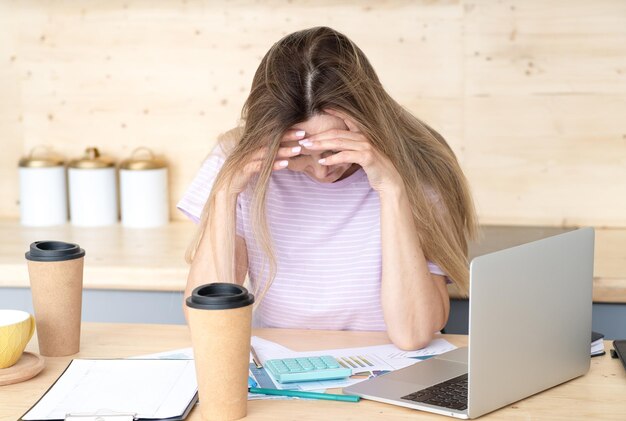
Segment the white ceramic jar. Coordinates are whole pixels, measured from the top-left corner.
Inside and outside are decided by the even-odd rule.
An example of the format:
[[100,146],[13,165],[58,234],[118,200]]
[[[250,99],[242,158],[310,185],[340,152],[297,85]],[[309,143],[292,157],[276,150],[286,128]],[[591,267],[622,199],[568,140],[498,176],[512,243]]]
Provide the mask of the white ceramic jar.
[[63,158],[55,154],[48,148],[35,147],[30,154],[19,161],[19,185],[20,221],[23,226],[47,226],[60,225],[66,223],[68,218],[67,207],[66,169]]
[[101,157],[97,148],[88,148],[83,157],[72,161],[68,164],[70,220],[73,225],[86,227],[105,226],[117,223],[118,219],[116,172],[114,163],[110,158]]
[[144,148],[137,148],[129,159],[123,161],[120,165],[120,186],[121,218],[123,226],[134,228],[147,228],[161,226],[167,224],[169,220],[168,179],[167,165],[164,160],[156,158],[150,149]]

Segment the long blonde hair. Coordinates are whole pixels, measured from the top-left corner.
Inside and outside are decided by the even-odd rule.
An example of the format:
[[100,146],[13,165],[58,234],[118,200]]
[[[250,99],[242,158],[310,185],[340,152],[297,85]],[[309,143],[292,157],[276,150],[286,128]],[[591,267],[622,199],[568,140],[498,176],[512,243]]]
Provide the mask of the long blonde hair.
[[[264,291],[255,291],[259,301],[267,291],[276,273],[276,263],[265,213],[265,200],[275,156],[285,131],[328,108],[343,111],[353,119],[374,147],[390,159],[403,179],[421,244],[427,259],[439,265],[453,282],[461,294],[468,294],[467,242],[476,232],[476,217],[468,185],[453,152],[442,136],[402,107],[387,94],[368,60],[361,50],[343,34],[326,27],[316,27],[289,34],[274,44],[263,58],[254,76],[250,94],[242,109],[242,126],[214,183],[212,191],[203,211],[197,234],[187,253],[188,262],[192,261],[202,236],[208,232],[211,236],[217,275],[223,282],[235,282],[235,205],[229,210],[227,221],[214,221],[216,191],[227,188],[234,175],[244,167],[250,156],[262,147],[267,147],[269,151],[258,175],[252,182],[251,214],[255,240],[265,254],[268,265]],[[228,229],[227,244],[216,244],[215,228],[218,223]],[[227,251],[217,260],[215,250]]]

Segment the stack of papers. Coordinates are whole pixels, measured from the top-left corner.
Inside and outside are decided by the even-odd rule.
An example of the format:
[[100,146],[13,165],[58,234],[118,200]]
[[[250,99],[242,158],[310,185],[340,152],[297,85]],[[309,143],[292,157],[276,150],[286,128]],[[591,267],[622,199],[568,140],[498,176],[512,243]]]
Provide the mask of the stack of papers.
[[273,388],[306,391],[346,387],[364,380],[395,370],[407,367],[429,357],[453,350],[455,346],[443,339],[439,338],[434,340],[426,347],[420,350],[407,352],[403,351],[391,344],[356,348],[350,348],[315,351],[297,352],[258,337],[252,337],[252,344],[262,364],[269,359],[307,357],[325,355],[330,355],[336,358],[342,365],[352,368],[354,375],[346,379],[319,381],[314,381],[280,384],[270,377],[273,384]]
[[[345,387],[382,374],[409,366],[429,357],[453,350],[457,347],[442,338],[434,339],[428,346],[419,350],[407,352],[403,351],[391,344],[367,347],[298,352],[271,341],[253,335],[251,342],[262,364],[269,359],[309,356],[330,355],[334,357],[344,365],[353,369],[353,376],[346,379],[281,384],[277,382],[262,369],[255,369],[250,355],[251,375],[260,387],[266,388],[296,390],[305,391]],[[139,358],[178,359],[193,359],[193,352],[192,347],[155,354],[146,355]],[[267,395],[249,394],[249,400],[264,399],[279,399],[283,398]]]
[[[403,351],[391,344],[357,348],[334,349],[330,350],[298,352],[278,344],[253,335],[252,343],[262,363],[270,359],[303,357],[308,356],[331,355],[344,365],[353,369],[353,376],[347,379],[281,384],[275,381],[270,375],[265,375],[263,379],[258,379],[253,374],[259,370],[253,370],[252,375],[261,387],[304,391],[346,387],[372,377],[409,366],[424,359],[456,349],[456,347],[444,339],[439,338],[435,339],[425,348],[411,352]],[[191,348],[187,348],[140,357],[144,358],[177,359],[193,359],[193,352]],[[591,356],[596,356],[605,354],[603,334],[592,331]],[[249,394],[249,399],[276,399],[274,397]],[[252,356],[250,362],[253,368]]]
[[591,343],[591,356],[596,356],[603,355],[605,354],[604,345],[604,335],[600,333],[596,332],[592,332]]

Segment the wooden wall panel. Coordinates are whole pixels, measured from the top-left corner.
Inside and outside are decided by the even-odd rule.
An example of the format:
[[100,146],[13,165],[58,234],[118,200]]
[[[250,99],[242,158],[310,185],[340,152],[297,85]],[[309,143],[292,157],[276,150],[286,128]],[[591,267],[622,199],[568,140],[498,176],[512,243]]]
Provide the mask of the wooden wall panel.
[[613,95],[626,93],[626,2],[609,0],[592,2],[582,0],[570,1],[501,1],[479,0],[466,2],[464,20],[464,37],[466,56],[466,94],[470,96],[481,95],[591,95],[606,94]]
[[482,0],[466,3],[464,17],[466,46],[464,145],[466,149],[465,168],[473,187],[482,223],[522,224],[626,226],[626,58],[626,3],[617,1],[587,2],[497,2]]
[[365,51],[392,97],[440,131],[451,143],[470,179],[482,222],[616,225],[626,227],[626,163],[626,18],[625,3],[617,0],[595,2],[487,1],[354,1],[337,4],[332,1],[252,2],[172,1],[42,2],[34,1],[0,2],[0,140],[3,152],[0,156],[0,217],[18,217],[16,161],[35,145],[48,143],[71,159],[80,155],[85,147],[94,145],[121,161],[136,147],[144,144],[169,159],[172,215],[180,218],[173,208],[219,133],[236,124],[256,66],[269,47],[283,35],[309,26],[329,25],[347,34]]
[[587,96],[500,96],[466,98],[466,115],[465,139],[466,153],[465,170],[472,184],[482,221],[490,223],[516,224],[623,226],[626,219],[626,140],[621,139],[624,123],[616,111],[626,109],[626,97],[605,95]]
[[[301,28],[326,24],[345,32],[355,40],[369,56],[384,82],[401,103],[435,103],[427,109],[428,120],[436,126],[444,126],[440,114],[448,116],[452,132],[460,139],[458,104],[453,114],[448,111],[449,98],[460,98],[462,86],[461,57],[461,6],[459,2],[435,4],[359,2],[344,6],[329,2],[301,2],[295,5],[282,2],[238,2],[225,5],[213,2],[146,2],[142,3],[114,1],[58,4],[22,3],[9,13],[17,43],[14,54],[21,69],[17,82],[22,105],[23,125],[14,138],[9,160],[11,166],[24,153],[39,143],[50,144],[70,158],[78,156],[86,146],[97,145],[106,153],[123,160],[138,145],[147,145],[168,158],[171,164],[172,209],[219,133],[235,125],[259,60],[271,45],[283,35]],[[0,205],[0,215],[18,216],[14,201]],[[447,53],[437,53],[443,45]],[[436,106],[447,111],[438,114]],[[390,60],[389,50],[396,52]]]
[[16,42],[17,31],[8,2],[0,2],[0,52],[0,198],[0,216],[15,216],[19,215],[17,175],[17,163],[22,150],[22,103],[18,81],[20,76],[19,65],[15,53],[17,49]]

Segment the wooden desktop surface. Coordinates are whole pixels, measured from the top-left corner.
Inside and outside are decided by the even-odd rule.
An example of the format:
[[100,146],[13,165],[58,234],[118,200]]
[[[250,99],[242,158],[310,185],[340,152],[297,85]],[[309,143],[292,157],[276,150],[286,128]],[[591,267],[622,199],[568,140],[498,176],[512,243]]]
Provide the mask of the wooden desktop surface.
[[[37,377],[22,383],[0,387],[0,421],[15,421],[36,402],[62,372],[72,358],[120,358],[165,351],[190,346],[190,338],[187,326],[174,325],[107,324],[84,323],[82,327],[81,353],[68,357],[46,358],[46,368]],[[487,415],[480,419],[511,420],[565,420],[569,421],[582,419],[605,420],[625,420],[626,408],[626,372],[618,360],[611,359],[608,353],[610,345],[608,341],[604,344],[608,352],[605,356],[592,358],[590,372],[586,375],[516,403]],[[397,420],[434,419],[442,420],[450,418],[366,400],[356,403],[309,400],[249,401],[247,419],[254,420],[360,420]],[[387,334],[379,332],[319,331],[307,330],[257,329],[253,334],[299,351],[376,345],[388,343]],[[468,337],[460,335],[443,335],[446,339],[458,346],[466,345]],[[196,408],[191,413],[187,420],[200,421],[200,411]],[[37,342],[35,336],[27,347],[28,351],[37,352]]]

